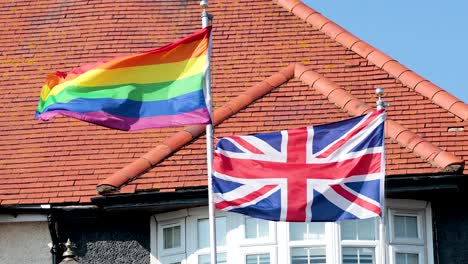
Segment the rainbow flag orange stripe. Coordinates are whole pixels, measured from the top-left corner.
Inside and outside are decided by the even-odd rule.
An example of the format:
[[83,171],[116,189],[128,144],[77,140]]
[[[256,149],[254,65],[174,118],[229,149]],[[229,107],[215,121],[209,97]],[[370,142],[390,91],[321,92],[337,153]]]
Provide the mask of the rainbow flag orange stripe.
[[123,130],[138,130],[151,128],[195,124],[204,124],[211,123],[203,92],[203,80],[206,67],[209,38],[212,27],[207,27],[177,41],[160,48],[140,53],[100,61],[74,69],[67,74],[59,72],[48,75],[46,82],[42,89],[40,100],[36,112],[35,118],[45,121],[49,121],[57,115],[62,115],[111,128]]

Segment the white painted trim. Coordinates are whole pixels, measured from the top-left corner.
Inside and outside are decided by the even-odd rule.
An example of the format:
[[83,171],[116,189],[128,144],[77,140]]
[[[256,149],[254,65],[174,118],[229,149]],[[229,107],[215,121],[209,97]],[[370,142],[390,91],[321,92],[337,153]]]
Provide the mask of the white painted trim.
[[389,250],[390,252],[390,264],[396,264],[396,253],[402,253],[417,254],[418,256],[418,260],[419,264],[421,264],[430,263],[425,261],[424,247],[420,246],[397,245],[396,245],[391,245]]
[[188,263],[186,259],[185,254],[180,254],[176,255],[172,255],[163,257],[160,257],[160,263],[163,264],[175,263],[176,262],[181,262],[181,264],[186,264]]
[[[426,233],[424,230],[426,226],[424,219],[424,210],[418,209],[412,211],[409,209],[400,210],[396,209],[389,209],[389,219],[390,239],[390,243],[402,244],[417,245],[424,245],[425,240],[427,231]],[[395,235],[395,229],[394,216],[412,217],[416,217],[417,225],[417,238],[397,238]]]
[[157,256],[157,225],[156,218],[155,216],[151,216],[150,219],[150,264],[161,264],[158,259]]
[[276,222],[264,220],[261,221],[267,221],[268,227],[268,236],[266,237],[254,238],[247,238],[246,235],[246,220],[250,217],[244,216],[242,219],[241,229],[242,235],[242,239],[240,243],[240,246],[249,246],[270,245],[276,245],[277,242],[276,237]]
[[277,247],[276,245],[272,245],[270,246],[265,246],[247,247],[240,249],[241,253],[242,259],[241,261],[237,260],[238,261],[234,263],[239,263],[246,264],[246,256],[249,255],[265,254],[268,253],[270,257],[270,264],[277,264]]
[[27,222],[46,222],[47,220],[47,216],[43,214],[19,214],[15,216],[10,214],[0,214],[0,223],[8,223]]
[[159,214],[155,215],[156,219],[157,222],[166,221],[173,219],[185,217],[189,216],[188,215],[188,211],[187,209],[183,209],[181,210],[175,211]]
[[326,241],[331,245],[327,248],[329,248],[327,252],[327,264],[329,264],[342,263],[341,246],[341,236],[340,227],[339,223],[335,222],[332,222],[327,224],[329,231],[329,236],[327,237],[326,235]]
[[[254,239],[245,239],[245,215],[220,211],[216,211],[216,217],[225,216],[227,232],[226,237],[226,245],[218,247],[218,253],[227,253],[226,262],[232,264],[245,263],[245,254],[253,254],[270,253],[275,263],[290,263],[290,247],[326,247],[327,259],[327,264],[342,263],[342,247],[360,247],[373,248],[375,252],[376,264],[383,264],[379,258],[380,248],[377,230],[376,234],[376,240],[341,240],[340,222],[332,223],[325,223],[325,240],[311,240],[289,241],[289,223],[283,222],[273,222],[269,223],[270,234],[268,238]],[[199,255],[210,253],[208,248],[198,249],[197,228],[197,219],[208,218],[208,209],[206,206],[181,210],[157,215],[151,218],[151,264],[165,264],[167,260],[181,261],[181,257],[186,256],[181,263],[190,264],[197,264]],[[396,199],[387,199],[387,228],[390,229],[391,218],[394,212],[411,215],[421,215],[418,219],[418,228],[422,227],[420,233],[423,239],[421,243],[409,245],[423,249],[424,263],[433,264],[432,217],[430,203],[423,201]],[[160,234],[161,224],[174,224],[182,221],[185,226],[185,231],[181,230],[185,247],[185,252],[174,252],[173,255],[161,254],[160,245],[161,238],[158,238]],[[393,261],[391,254],[395,248],[404,248],[409,244],[398,241],[400,243],[392,243],[388,250],[388,262]],[[379,228],[376,223],[375,228]]]
[[[161,258],[165,256],[180,254],[185,254],[186,250],[185,246],[186,238],[185,218],[178,218],[180,219],[175,219],[164,221],[158,221],[157,236],[159,242],[158,245],[158,257]],[[180,246],[175,248],[163,249],[164,245],[163,240],[164,242],[163,232],[164,228],[170,228],[176,226],[180,226],[180,235],[181,233],[180,242]]]
[[426,208],[425,221],[426,225],[425,229],[426,237],[426,246],[427,260],[427,264],[434,264],[434,252],[433,241],[433,237],[432,212],[431,205],[428,201]]
[[276,232],[278,249],[285,249],[283,250],[278,250],[277,255],[278,259],[278,263],[289,263],[290,253],[288,242],[289,244],[289,223],[285,222],[278,222],[276,226],[277,231]]

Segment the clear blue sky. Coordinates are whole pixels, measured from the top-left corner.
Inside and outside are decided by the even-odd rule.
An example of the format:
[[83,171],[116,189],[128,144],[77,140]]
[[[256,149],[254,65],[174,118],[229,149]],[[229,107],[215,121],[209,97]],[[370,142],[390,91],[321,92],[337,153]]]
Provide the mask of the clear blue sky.
[[466,103],[468,103],[468,0],[450,0],[446,1],[434,0],[303,0],[303,2],[365,41],[384,52],[412,70],[454,95]]

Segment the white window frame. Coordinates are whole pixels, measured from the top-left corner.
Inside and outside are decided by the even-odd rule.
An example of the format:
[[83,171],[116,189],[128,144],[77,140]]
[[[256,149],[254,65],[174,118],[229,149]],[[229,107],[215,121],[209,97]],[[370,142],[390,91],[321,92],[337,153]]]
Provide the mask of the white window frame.
[[[245,239],[245,216],[240,214],[228,213],[221,211],[215,211],[217,217],[226,216],[226,245],[217,247],[218,253],[226,253],[226,261],[230,264],[245,263],[245,256],[251,254],[258,254],[269,253],[271,263],[290,263],[290,249],[296,247],[325,247],[327,264],[342,263],[342,247],[366,247],[375,249],[376,264],[381,264],[381,253],[378,228],[380,220],[375,219],[375,234],[376,240],[341,240],[340,223],[325,223],[325,238],[321,240],[307,240],[289,241],[289,223],[283,222],[269,222],[269,236],[261,239]],[[434,264],[432,232],[432,214],[429,202],[423,201],[397,199],[387,199],[386,215],[387,219],[387,228],[386,232],[388,241],[386,255],[389,264],[395,264],[395,253],[417,253],[421,263]],[[163,262],[168,261],[180,261],[184,264],[198,264],[198,256],[210,253],[208,248],[198,249],[198,241],[197,232],[199,219],[208,218],[208,207],[199,207],[156,215],[151,218],[151,264],[161,264],[158,258]],[[161,251],[162,245],[157,241],[162,242],[162,225],[179,222],[184,224],[184,229],[181,228],[181,235],[185,236],[181,241],[184,245],[185,251],[166,253]],[[418,226],[418,240],[395,239],[393,232],[394,228],[393,218],[394,214],[417,216]]]
[[[198,249],[198,220],[208,218],[207,209],[208,208],[200,207],[198,208],[192,208],[188,210],[187,225],[187,237],[194,240],[196,242],[187,243],[187,262],[190,263],[198,264],[198,259],[200,255],[210,254],[210,248],[208,247]],[[228,233],[232,225],[229,220],[228,213],[220,211],[215,211],[215,217],[226,217],[226,234]],[[217,254],[224,253],[228,253],[227,246],[228,241],[226,238],[226,245],[217,245]],[[226,255],[226,259],[228,258]]]
[[[288,264],[291,259],[291,248],[302,248],[321,247],[325,247],[326,259],[326,263],[329,264],[338,263],[332,261],[330,257],[333,251],[332,246],[331,248],[332,242],[332,237],[326,234],[330,234],[335,230],[332,230],[333,227],[328,223],[324,223],[325,227],[324,240],[298,240],[290,241],[290,227],[289,223],[281,223],[285,225],[284,226],[284,234],[283,236],[285,240],[284,246],[278,248],[287,248],[286,253],[284,257],[282,257],[282,262],[287,261]],[[280,252],[277,253],[280,255]]]
[[276,239],[277,235],[276,230],[276,223],[272,221],[268,222],[268,235],[267,237],[257,238],[247,238],[246,235],[246,220],[250,217],[246,216],[242,216],[242,223],[240,226],[240,230],[242,233],[242,237],[241,246],[248,246],[267,245],[271,245],[276,244],[277,240]]
[[396,264],[396,253],[401,253],[418,254],[418,264],[422,264],[426,263],[424,255],[425,251],[423,246],[419,246],[399,245],[391,245],[389,249],[390,255],[390,264]]
[[338,236],[338,246],[336,252],[336,256],[333,257],[338,261],[335,263],[342,263],[343,255],[342,250],[343,247],[362,248],[374,248],[375,264],[382,264],[380,260],[381,260],[381,247],[379,241],[380,237],[379,230],[380,218],[374,218],[374,228],[375,240],[341,240],[341,226],[337,223],[332,223],[336,229]]
[[172,255],[160,257],[157,263],[160,264],[164,264],[180,262],[182,264],[190,263],[186,260],[185,254],[178,254],[176,255]]
[[[419,245],[424,244],[425,236],[423,229],[424,229],[424,210],[410,211],[402,209],[389,209],[389,218],[388,216],[389,221],[390,239],[389,237],[390,243],[408,244],[412,244]],[[397,238],[395,235],[395,228],[394,217],[397,216],[403,216],[416,217],[417,225],[417,238]]]
[[269,254],[270,258],[270,264],[277,264],[277,256],[276,251],[277,253],[277,247],[275,246],[258,246],[254,247],[243,247],[240,252],[242,257],[242,259],[239,263],[239,261],[235,262],[236,263],[246,264],[246,256],[249,255],[265,254]]
[[[157,257],[162,260],[167,258],[169,261],[173,261],[172,259],[179,259],[181,255],[185,260],[186,252],[186,244],[185,246],[186,238],[186,225],[185,221],[187,214],[187,210],[182,210],[158,215],[155,216],[157,235],[157,241],[161,242],[156,244],[158,251]],[[181,243],[179,247],[168,249],[163,249],[163,228],[177,226],[178,224],[181,228]],[[180,260],[173,260],[178,261]]]
[[[388,248],[390,264],[395,263],[395,253],[414,253],[421,252],[419,256],[420,263],[430,264],[434,264],[433,240],[432,219],[432,211],[430,202],[426,201],[399,199],[387,199],[387,206],[388,232],[387,234],[389,242]],[[407,214],[413,216],[418,214],[418,239],[394,239],[394,228],[393,217],[394,213],[403,215]],[[423,261],[421,263],[421,257]]]

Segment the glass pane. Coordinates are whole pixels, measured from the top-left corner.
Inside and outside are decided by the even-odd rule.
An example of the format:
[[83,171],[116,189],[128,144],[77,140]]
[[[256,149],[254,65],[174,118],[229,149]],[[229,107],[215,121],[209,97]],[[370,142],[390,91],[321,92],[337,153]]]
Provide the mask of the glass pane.
[[269,264],[270,262],[270,255],[268,254],[257,254],[255,255],[246,255],[246,264]]
[[325,233],[325,223],[298,223],[294,222],[289,224],[290,232],[290,241],[305,240],[320,240],[324,239]]
[[163,238],[164,244],[163,242],[164,249],[176,248],[181,246],[181,227],[179,226],[175,226],[171,227],[163,228]]
[[396,264],[419,264],[419,261],[418,254],[412,253],[396,253],[395,260],[396,260]]
[[[199,219],[198,222],[198,248],[200,248],[209,247],[210,243],[209,239],[209,220],[207,219]],[[225,245],[226,229],[226,217],[217,217],[216,220],[216,241],[217,245]]]
[[325,248],[322,248],[318,247],[316,248],[291,248],[291,264],[326,264],[326,257]]
[[[198,260],[198,264],[210,264],[210,256],[209,254],[205,254],[203,255],[199,255]],[[225,264],[227,263],[226,258],[226,253],[218,253],[217,256],[217,264]]]
[[[198,228],[197,232],[198,238],[198,248],[202,248],[207,247],[210,245],[209,228],[209,220],[207,219],[199,219],[198,222]],[[209,256],[208,259],[209,261]]]
[[375,264],[375,253],[373,248],[362,248],[344,247],[342,251],[343,264]]
[[350,220],[345,220],[340,223],[341,231],[341,236],[342,240],[375,240],[375,218],[368,218],[370,219]]
[[245,237],[249,239],[254,238],[268,237],[269,233],[269,222],[265,220],[261,219],[247,217],[246,219],[245,217]]
[[397,238],[418,238],[417,221],[417,217],[415,216],[406,216],[396,215],[394,216],[395,236]]

